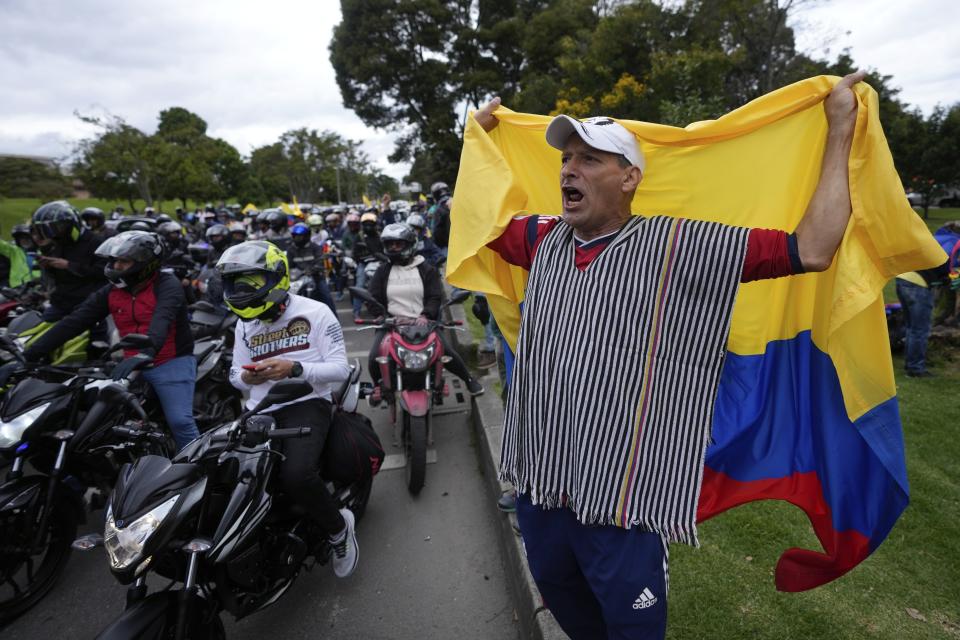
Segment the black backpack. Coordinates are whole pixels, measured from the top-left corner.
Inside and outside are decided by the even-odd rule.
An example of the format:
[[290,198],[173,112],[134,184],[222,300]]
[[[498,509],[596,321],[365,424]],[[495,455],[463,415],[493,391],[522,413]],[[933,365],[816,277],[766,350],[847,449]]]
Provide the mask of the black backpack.
[[385,452],[369,418],[361,414],[335,411],[323,451],[323,477],[328,480],[347,483],[365,480],[378,473],[385,457]]

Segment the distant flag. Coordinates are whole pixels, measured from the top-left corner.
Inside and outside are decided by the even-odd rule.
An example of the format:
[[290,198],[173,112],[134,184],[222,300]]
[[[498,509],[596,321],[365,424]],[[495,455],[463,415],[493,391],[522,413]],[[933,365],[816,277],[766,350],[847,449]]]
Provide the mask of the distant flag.
[[362,200],[364,204],[365,207],[369,207],[371,206],[371,202],[367,195],[363,193],[362,198]]
[[427,199],[425,195],[423,194],[419,194],[419,201],[425,203],[427,202]]

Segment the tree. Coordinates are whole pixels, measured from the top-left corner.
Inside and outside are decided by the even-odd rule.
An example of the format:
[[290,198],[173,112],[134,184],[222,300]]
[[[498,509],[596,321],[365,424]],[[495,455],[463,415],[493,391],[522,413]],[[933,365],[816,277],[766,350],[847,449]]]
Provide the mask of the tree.
[[134,199],[138,197],[145,201],[149,207],[153,205],[151,182],[154,169],[151,163],[150,141],[148,136],[119,117],[110,115],[104,117],[84,116],[77,114],[80,119],[99,128],[101,132],[93,138],[82,140],[76,150],[78,158],[74,166],[74,172],[94,194],[106,198],[127,199],[132,211]]
[[345,139],[333,131],[317,132],[306,127],[285,132],[276,143],[255,149],[251,155],[249,167],[249,185],[260,190],[268,200],[281,200],[288,201],[295,197],[299,202],[315,202],[319,200],[340,197],[355,201],[367,189],[370,178],[370,163],[359,142]]
[[0,193],[3,197],[16,198],[28,198],[55,199],[69,196],[71,192],[71,185],[69,180],[56,168],[42,162],[22,157],[9,156],[0,158]]

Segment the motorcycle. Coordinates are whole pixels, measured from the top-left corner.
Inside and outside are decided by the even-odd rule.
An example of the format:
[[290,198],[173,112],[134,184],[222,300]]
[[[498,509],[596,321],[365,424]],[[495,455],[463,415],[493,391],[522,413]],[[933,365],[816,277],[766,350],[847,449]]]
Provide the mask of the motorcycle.
[[[237,420],[202,435],[171,460],[149,455],[124,468],[107,507],[104,536],[82,543],[86,546],[105,545],[112,573],[119,582],[128,586],[126,611],[97,637],[105,639],[158,638],[224,638],[224,628],[219,614],[225,610],[239,619],[265,608],[281,597],[301,572],[326,563],[331,550],[325,534],[277,490],[276,472],[280,454],[270,448],[271,441],[307,436],[310,428],[278,429],[264,409],[304,397],[312,391],[311,385],[301,380],[278,381],[256,407],[243,413]],[[359,520],[369,498],[373,477],[349,483],[326,483],[339,506],[351,509]],[[351,375],[334,399],[338,407],[355,406],[359,392],[359,366],[353,365]],[[166,589],[147,594],[146,577],[151,571],[173,581]]]
[[[459,322],[449,323],[430,321],[424,325],[413,324],[406,318],[387,317],[387,311],[366,289],[350,287],[351,293],[363,300],[378,314],[384,318],[381,323],[359,329],[385,329],[389,331],[380,344],[380,354],[376,359],[381,371],[381,386],[383,397],[389,408],[391,421],[394,425],[394,441],[402,444],[406,462],[405,467],[408,490],[415,495],[419,493],[425,482],[427,445],[432,439],[432,406],[440,403],[447,390],[444,380],[444,364],[451,360],[445,353],[437,331],[441,329],[459,329]],[[443,307],[463,302],[471,293],[460,289]]]
[[[103,366],[26,366],[19,379],[0,401],[0,456],[11,464],[4,484],[0,485],[0,587],[0,624],[11,620],[37,603],[52,587],[66,565],[78,525],[85,521],[87,506],[83,495],[90,495],[90,508],[101,507],[122,465],[146,453],[169,455],[175,450],[171,438],[146,420],[147,415],[125,384],[113,382]],[[16,344],[4,337],[4,346],[15,351]],[[141,420],[124,425],[124,420],[132,414]],[[23,466],[28,463],[33,471],[26,473]]]

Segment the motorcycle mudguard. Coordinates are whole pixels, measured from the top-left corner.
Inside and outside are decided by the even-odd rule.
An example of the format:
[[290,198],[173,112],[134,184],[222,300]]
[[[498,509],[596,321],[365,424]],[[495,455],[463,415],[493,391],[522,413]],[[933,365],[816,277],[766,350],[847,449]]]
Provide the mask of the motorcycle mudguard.
[[42,484],[49,480],[46,475],[31,475],[9,481],[0,486],[0,514],[24,507],[29,504],[40,494]]
[[415,417],[421,417],[426,416],[430,408],[431,392],[427,390],[402,390],[400,396],[401,404],[406,412]]
[[172,591],[164,591],[151,594],[124,611],[120,616],[97,636],[98,640],[159,639],[163,636],[167,622],[172,619],[178,604],[178,592]]

